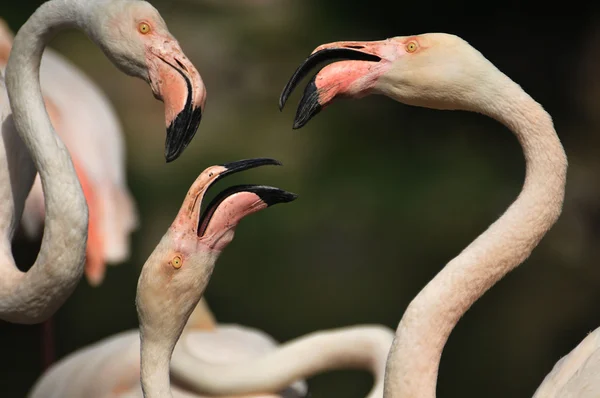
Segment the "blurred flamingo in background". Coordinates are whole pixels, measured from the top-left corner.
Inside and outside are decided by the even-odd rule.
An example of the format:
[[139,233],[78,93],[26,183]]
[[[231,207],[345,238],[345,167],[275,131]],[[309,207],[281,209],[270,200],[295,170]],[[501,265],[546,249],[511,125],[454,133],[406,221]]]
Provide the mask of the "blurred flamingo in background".
[[[57,137],[46,110],[39,80],[39,68],[43,51],[48,40],[59,30],[70,27],[82,29],[122,71],[145,80],[151,87],[155,97],[164,101],[167,136],[165,144],[165,157],[168,163],[178,158],[192,140],[199,125],[206,95],[205,88],[198,72],[184,54],[176,40],[169,32],[159,13],[145,1],[115,0],[52,0],[42,4],[21,28],[15,38],[6,69],[6,86],[1,79],[0,102],[0,119],[2,126],[0,181],[0,195],[3,199],[0,215],[0,226],[4,234],[1,268],[0,318],[11,322],[31,324],[47,320],[69,296],[79,281],[84,266],[88,226],[88,213],[86,201],[68,152],[62,141]],[[34,181],[36,168],[40,175],[45,197],[45,220],[41,248],[34,264],[27,272],[21,272],[16,266],[10,250],[10,243],[24,208],[25,200]],[[108,25],[119,29],[105,29]]]
[[[72,354],[49,369],[36,384],[31,393],[31,398],[72,396],[101,397],[110,395],[123,397],[140,396],[142,386],[145,397],[170,396],[171,386],[175,396],[195,397],[251,395],[258,398],[300,397],[306,395],[306,386],[299,380],[327,370],[350,368],[366,369],[374,373],[375,383],[368,398],[382,398],[385,363],[394,333],[388,328],[379,325],[350,327],[312,333],[278,346],[271,337],[260,331],[235,325],[216,325],[201,297],[208,283],[217,257],[233,238],[234,228],[243,217],[277,203],[292,201],[296,196],[275,188],[251,185],[242,185],[229,188],[216,196],[201,214],[202,201],[207,190],[222,177],[253,167],[278,163],[271,159],[250,159],[207,168],[191,187],[175,220],[144,266],[138,285],[137,303],[140,329],[117,334]],[[140,334],[142,339],[141,350],[141,387],[140,382]]]
[[[90,79],[67,60],[50,49],[46,49],[42,58],[40,77],[45,104],[52,124],[68,149],[87,202],[89,214],[88,236],[86,252],[85,274],[91,286],[98,286],[104,278],[107,263],[115,264],[125,261],[129,256],[129,236],[137,225],[136,206],[126,185],[123,131],[114,110],[103,93]],[[38,174],[25,204],[21,226],[29,239],[41,239],[45,214],[42,185]],[[46,368],[55,359],[52,322],[51,318],[42,324],[43,363]],[[12,45],[13,35],[7,24],[0,18],[0,71],[5,69]]]
[[[95,287],[102,282],[107,264],[116,264],[127,260],[129,256],[129,238],[138,221],[135,203],[126,184],[126,174],[124,136],[121,126],[114,110],[109,101],[96,84],[65,58],[49,48],[44,52],[40,69],[40,80],[45,103],[53,126],[69,150],[88,204],[89,218],[85,273],[90,284]],[[38,174],[26,202],[22,222],[27,237],[40,239],[45,215],[41,182]],[[0,19],[0,71],[5,69],[14,36],[4,21]]]
[[[48,47],[44,52],[40,70],[40,77],[44,99],[53,126],[69,150],[88,205],[89,219],[85,272],[88,282],[93,286],[99,285],[104,278],[106,265],[126,261],[129,256],[129,236],[137,225],[137,215],[135,203],[126,185],[125,166],[124,134],[112,105],[96,84],[64,57]],[[22,222],[23,229],[29,239],[41,238],[44,216],[43,194],[39,174],[26,201]],[[55,359],[53,337],[52,318],[42,324],[43,367],[47,368]],[[0,18],[0,71],[5,68],[12,45],[13,35],[6,23]],[[193,320],[199,320],[196,329],[214,330],[218,327],[211,312],[203,299],[194,312]],[[262,339],[263,332],[240,326],[236,332],[225,335],[235,337],[237,345]],[[268,336],[267,341],[273,340]]]

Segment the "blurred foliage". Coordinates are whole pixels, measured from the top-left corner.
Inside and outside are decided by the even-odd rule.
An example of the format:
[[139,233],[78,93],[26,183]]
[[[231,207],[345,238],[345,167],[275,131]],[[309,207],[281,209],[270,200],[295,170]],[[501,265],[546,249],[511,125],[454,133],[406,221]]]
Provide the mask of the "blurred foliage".
[[[568,191],[563,216],[522,267],[513,272],[476,303],[454,330],[442,357],[438,390],[442,397],[529,397],[553,364],[600,324],[598,311],[600,215],[599,163],[600,143],[600,16],[598,3],[572,3],[549,18],[516,3],[375,1],[353,4],[340,0],[295,2],[291,0],[237,1],[154,1],[187,54],[200,71],[208,89],[208,108],[195,140],[180,159],[166,166],[163,159],[164,130],[162,105],[153,99],[145,83],[120,74],[80,32],[64,32],[51,43],[100,84],[115,105],[127,134],[129,184],[138,202],[142,224],[131,240],[133,257],[128,263],[111,269],[103,285],[93,290],[84,281],[56,316],[58,350],[60,357],[109,335],[138,325],[133,304],[139,268],[173,218],[191,181],[208,165],[255,156],[271,156],[283,161],[285,167],[251,171],[227,181],[267,183],[301,194],[294,204],[276,207],[242,222],[234,241],[220,259],[205,297],[219,320],[261,328],[282,342],[315,330],[361,323],[383,323],[394,329],[408,303],[439,270],[502,213],[519,192],[525,170],[517,140],[499,124],[480,115],[461,112],[442,112],[404,106],[382,97],[337,102],[300,131],[291,131],[296,94],[282,114],[276,110],[279,92],[299,62],[319,44],[333,40],[374,39],[440,30],[461,35],[547,108],[553,117],[570,159]],[[2,396],[23,396],[39,374],[39,326],[2,325],[3,357],[0,382]],[[363,397],[370,387],[370,377],[359,372],[341,371],[310,378],[311,397]],[[41,2],[26,0],[2,6],[2,14],[15,31]],[[21,243],[16,248],[34,259],[36,249]]]

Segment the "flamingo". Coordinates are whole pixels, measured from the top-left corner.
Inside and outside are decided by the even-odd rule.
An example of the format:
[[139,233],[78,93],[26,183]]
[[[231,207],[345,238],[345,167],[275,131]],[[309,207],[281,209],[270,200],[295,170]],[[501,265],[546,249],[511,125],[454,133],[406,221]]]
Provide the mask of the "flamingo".
[[[142,386],[147,396],[169,396],[169,359],[175,345],[170,368],[175,395],[199,397],[250,394],[254,397],[296,397],[305,395],[306,386],[298,380],[329,369],[358,368],[371,371],[376,379],[368,398],[382,398],[385,363],[393,335],[389,328],[376,325],[356,326],[316,332],[293,340],[277,347],[271,337],[261,332],[235,325],[220,325],[214,330],[214,321],[201,298],[219,254],[232,239],[235,226],[245,216],[273,204],[294,200],[295,195],[272,188],[247,185],[230,188],[219,194],[200,215],[203,197],[212,184],[227,175],[254,167],[280,164],[272,159],[251,159],[208,168],[201,173],[190,189],[174,222],[144,266],[138,284],[137,305],[141,329],[121,333],[79,351],[60,361],[45,373],[32,389],[31,398],[73,396],[99,397],[111,394],[122,397],[140,396]],[[140,334],[141,338],[141,386],[140,381]]]
[[[40,79],[47,111],[53,126],[69,151],[87,203],[89,212],[88,237],[86,252],[85,273],[88,283],[96,287],[103,281],[107,263],[115,264],[125,261],[129,256],[129,236],[137,226],[137,216],[136,205],[126,184],[123,131],[117,117],[109,101],[98,87],[84,74],[65,58],[48,48],[43,55],[40,70]],[[26,200],[21,224],[28,239],[41,239],[44,216],[44,202],[40,176],[36,175],[32,188]],[[43,364],[45,368],[55,360],[52,317],[42,323]],[[0,18],[0,71],[4,70],[9,57],[14,35],[6,23]]]
[[[73,291],[83,272],[88,226],[87,205],[70,157],[62,141],[57,137],[45,108],[39,81],[39,67],[45,45],[59,30],[71,27],[82,29],[123,72],[143,79],[149,83],[156,98],[164,101],[167,130],[165,157],[168,163],[179,157],[194,136],[200,121],[206,94],[201,77],[168,30],[158,11],[145,1],[121,0],[51,0],[41,5],[21,28],[15,37],[2,86],[0,92],[0,116],[3,139],[1,145],[0,190],[3,206],[0,215],[0,225],[3,230],[0,293],[0,319],[18,323],[38,323],[48,319]],[[45,223],[40,252],[34,264],[28,272],[22,273],[16,267],[10,251],[10,242],[22,213],[25,200],[38,169],[45,197]]]
[[[115,264],[125,261],[129,256],[129,236],[137,226],[137,212],[135,203],[126,184],[123,132],[112,105],[95,83],[65,58],[51,49],[46,49],[42,58],[40,77],[45,104],[53,126],[69,150],[88,205],[89,219],[85,272],[88,282],[93,286],[98,286],[103,280],[107,263]],[[22,221],[22,225],[27,238],[34,239],[41,237],[44,214],[43,194],[40,179],[37,175],[25,204]],[[5,69],[12,45],[13,35],[6,23],[0,18],[0,71]]]
[[[514,133],[522,147],[526,162],[526,177],[521,193],[504,214],[441,270],[409,304],[398,326],[387,362],[384,397],[435,397],[440,358],[448,337],[459,320],[475,301],[509,272],[524,262],[561,214],[565,191],[567,158],[549,114],[517,84],[500,71],[479,52],[461,38],[450,34],[432,33],[415,36],[397,37],[381,41],[340,41],[319,46],[296,71],[279,97],[282,109],[296,85],[315,66],[322,61],[343,59],[321,69],[309,83],[300,102],[293,127],[300,128],[336,98],[341,96],[358,98],[371,93],[383,94],[402,103],[436,109],[456,109],[482,113],[502,123]],[[600,395],[599,373],[600,369],[600,327],[556,364],[535,392],[535,398],[564,397],[592,398]]]

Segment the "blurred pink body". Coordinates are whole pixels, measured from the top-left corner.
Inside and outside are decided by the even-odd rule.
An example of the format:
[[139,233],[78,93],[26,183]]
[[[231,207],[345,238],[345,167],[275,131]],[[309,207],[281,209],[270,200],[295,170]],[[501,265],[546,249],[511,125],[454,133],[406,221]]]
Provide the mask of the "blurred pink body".
[[[85,276],[93,286],[100,284],[104,278],[106,263],[123,263],[129,256],[129,236],[137,225],[136,206],[126,185],[124,140],[121,126],[111,105],[99,88],[69,61],[50,49],[45,50],[42,60],[40,78],[48,112],[54,126],[70,152],[88,204],[90,217]],[[26,202],[22,222],[25,234],[32,239],[41,236],[45,214],[43,193],[40,179],[38,174]],[[12,33],[0,19],[0,70],[5,68],[12,42]]]
[[[140,382],[140,332],[136,329],[116,334],[72,354],[51,367],[37,382],[30,393],[30,398],[77,397],[95,398],[116,397],[142,397]],[[245,362],[275,350],[278,343],[266,334],[255,329],[236,325],[221,325],[211,330],[193,330],[189,323],[179,342],[179,348],[185,350],[203,366],[232,364]],[[304,396],[307,388],[302,381],[294,385],[293,389],[289,389],[283,394],[263,394],[245,395],[244,398],[295,398]],[[172,387],[174,397],[185,397],[208,398],[209,396],[190,392],[172,375]],[[177,361],[177,353],[172,360]]]

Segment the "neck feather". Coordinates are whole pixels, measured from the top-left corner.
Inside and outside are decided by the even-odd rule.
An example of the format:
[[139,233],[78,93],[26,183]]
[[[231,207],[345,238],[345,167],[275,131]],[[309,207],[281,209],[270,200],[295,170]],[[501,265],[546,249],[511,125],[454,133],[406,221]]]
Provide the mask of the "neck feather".
[[381,398],[383,393],[383,378],[386,360],[392,340],[393,335],[388,328],[377,326],[362,326],[315,332],[284,344],[264,355],[239,363],[216,367],[208,361],[199,361],[188,347],[185,335],[175,349],[171,366],[173,377],[180,381],[193,391],[218,396],[235,396],[251,393],[263,393],[269,391],[281,391],[297,381],[326,371],[338,369],[362,369],[370,371],[374,377],[374,385],[367,398]]
[[66,147],[54,131],[45,108],[40,86],[39,71],[42,53],[48,41],[60,30],[71,27],[85,28],[86,8],[92,5],[81,0],[52,0],[41,5],[19,31],[15,38],[10,58],[6,70],[6,85],[12,109],[14,123],[40,174],[45,198],[45,224],[41,249],[35,263],[28,273],[20,275],[14,289],[6,293],[7,297],[0,297],[0,302],[11,304],[2,306],[0,317],[11,321],[29,323],[39,322],[50,316],[72,292],[82,275],[87,234],[87,205],[70,157]]
[[140,335],[141,341],[141,382],[143,393],[145,398],[167,398],[172,397],[170,385],[169,365],[173,349],[173,345],[168,343],[163,339],[158,339],[147,336],[144,336],[143,329]]
[[523,148],[526,164],[526,174],[523,189],[518,197],[505,213],[446,266],[417,296],[409,305],[398,327],[395,340],[388,358],[385,386],[385,396],[393,398],[418,397],[435,398],[438,369],[443,348],[454,326],[475,301],[504,276],[524,261],[560,215],[564,197],[567,162],[565,153],[548,114],[516,84],[501,74],[503,84],[496,95],[488,98],[488,106],[480,111],[504,124],[514,132]]

